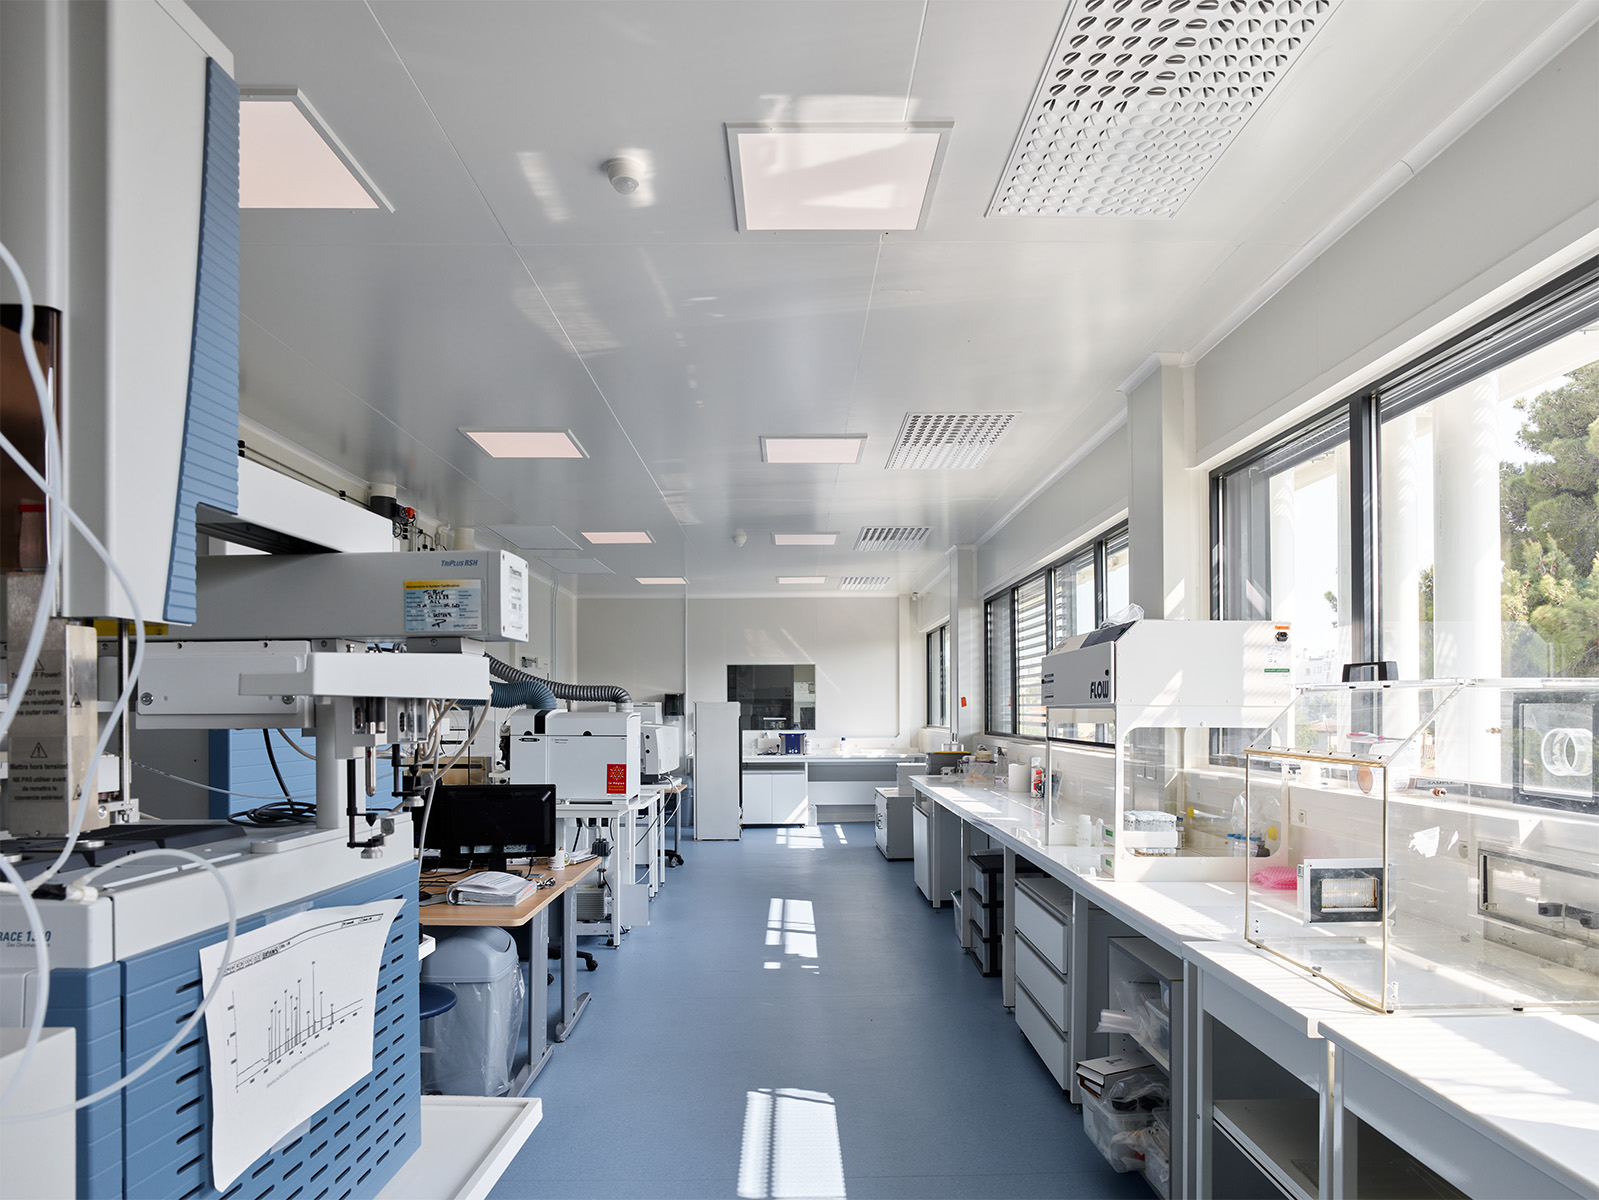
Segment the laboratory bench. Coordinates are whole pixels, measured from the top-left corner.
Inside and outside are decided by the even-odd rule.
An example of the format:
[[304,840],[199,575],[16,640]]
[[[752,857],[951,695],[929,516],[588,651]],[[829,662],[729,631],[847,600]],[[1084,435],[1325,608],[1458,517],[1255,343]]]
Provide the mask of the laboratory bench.
[[[1101,878],[1096,849],[1046,844],[1042,822],[1028,795],[915,775],[916,884],[934,906],[959,901],[972,850],[987,845],[1004,851],[1001,1002],[1074,1104],[1085,1102],[1075,1064],[1101,1055],[1142,1050],[1169,1073],[1172,1094],[1169,1173],[1146,1172],[1157,1195],[1212,1197],[1279,1193],[1297,1200],[1364,1195],[1562,1196],[1599,1194],[1599,1018],[1516,1012],[1446,1015],[1381,1014],[1348,998],[1331,984],[1245,941],[1243,882],[1135,882]],[[1101,1010],[1117,1009],[1117,980],[1161,988],[1170,1019],[1159,1035],[1097,1033]],[[958,920],[963,947],[970,945],[971,923]]]
[[809,824],[824,821],[874,820],[878,787],[897,783],[897,764],[922,757],[908,752],[869,750],[843,755],[747,753],[742,758],[743,826]]

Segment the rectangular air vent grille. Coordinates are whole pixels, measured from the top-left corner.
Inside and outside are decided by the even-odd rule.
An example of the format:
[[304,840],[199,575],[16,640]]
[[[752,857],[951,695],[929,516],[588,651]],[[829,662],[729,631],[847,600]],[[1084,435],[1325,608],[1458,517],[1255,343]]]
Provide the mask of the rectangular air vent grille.
[[886,464],[888,469],[973,469],[981,466],[989,452],[1016,417],[1016,413],[908,413],[903,421]]
[[855,551],[873,552],[896,551],[914,549],[932,532],[928,526],[868,526],[862,528],[854,546]]
[[862,591],[881,590],[887,587],[890,577],[882,576],[848,576],[842,578],[839,583],[839,589],[846,591]]
[[987,215],[1172,218],[1326,21],[1340,0],[1076,0],[1067,13]]

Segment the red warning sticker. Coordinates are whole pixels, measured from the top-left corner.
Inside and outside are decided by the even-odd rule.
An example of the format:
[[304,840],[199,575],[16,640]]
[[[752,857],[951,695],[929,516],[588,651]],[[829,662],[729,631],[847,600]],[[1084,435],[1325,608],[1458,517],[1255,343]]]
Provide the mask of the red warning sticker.
[[625,763],[607,764],[607,794],[626,795],[627,791],[627,768]]

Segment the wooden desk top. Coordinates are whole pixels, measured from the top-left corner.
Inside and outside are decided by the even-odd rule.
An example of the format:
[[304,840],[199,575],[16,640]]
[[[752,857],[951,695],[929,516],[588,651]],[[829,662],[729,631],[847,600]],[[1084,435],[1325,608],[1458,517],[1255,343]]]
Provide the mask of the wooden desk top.
[[[419,924],[426,926],[467,926],[508,928],[525,925],[557,898],[599,867],[602,861],[597,858],[555,872],[556,885],[536,892],[515,906],[458,905],[446,903],[423,905],[418,910]],[[423,881],[422,888],[434,894],[442,894],[450,884],[474,872],[458,872]],[[540,875],[548,873],[538,868],[520,870],[515,873]]]

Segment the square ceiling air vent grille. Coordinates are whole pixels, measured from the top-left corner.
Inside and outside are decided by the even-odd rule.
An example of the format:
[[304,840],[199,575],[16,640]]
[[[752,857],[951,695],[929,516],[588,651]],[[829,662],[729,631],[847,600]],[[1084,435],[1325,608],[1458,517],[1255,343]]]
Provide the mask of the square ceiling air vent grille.
[[988,212],[989,216],[1112,216],[1157,218],[1173,216],[1326,21],[1340,0],[1077,0],[1069,9]]
[[888,469],[972,469],[981,466],[989,452],[1015,418],[1016,413],[908,413],[903,421],[886,463]]
[[930,533],[930,526],[866,526],[861,529],[854,547],[855,551],[872,552],[909,550],[917,547]]

